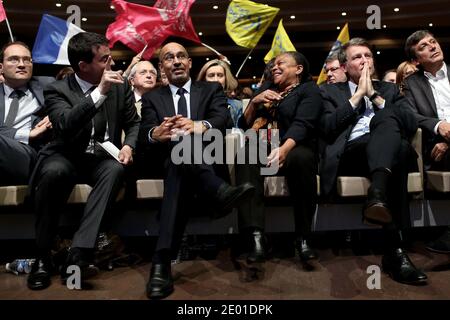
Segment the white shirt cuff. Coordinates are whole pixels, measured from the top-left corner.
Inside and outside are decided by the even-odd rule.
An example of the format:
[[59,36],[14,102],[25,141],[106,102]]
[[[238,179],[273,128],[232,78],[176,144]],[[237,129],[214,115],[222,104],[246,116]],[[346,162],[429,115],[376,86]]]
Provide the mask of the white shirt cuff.
[[385,100],[383,99],[384,100],[382,104],[380,106],[376,106],[374,102],[373,105],[379,109],[383,109],[385,106]]
[[438,122],[434,128],[434,132],[436,135],[440,134],[438,132],[438,128],[440,124],[442,121],[442,120]]
[[23,143],[28,144],[29,144],[29,136],[30,130],[26,129],[18,129],[15,134],[15,140],[16,140]]
[[150,129],[148,134],[148,138],[150,143],[154,143],[159,142],[151,137],[153,130],[157,127],[154,127]]
[[96,107],[98,109],[105,100],[107,96],[101,94],[98,88],[94,89],[90,95],[95,105],[95,109]]

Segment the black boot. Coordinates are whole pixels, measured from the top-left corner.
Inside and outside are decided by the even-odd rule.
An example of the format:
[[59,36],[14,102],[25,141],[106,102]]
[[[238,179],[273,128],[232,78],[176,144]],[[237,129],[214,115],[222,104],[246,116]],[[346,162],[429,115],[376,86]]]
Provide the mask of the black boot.
[[248,253],[247,262],[250,263],[261,263],[266,261],[266,244],[265,237],[263,231],[259,229],[255,229],[250,236],[251,245],[249,255]]

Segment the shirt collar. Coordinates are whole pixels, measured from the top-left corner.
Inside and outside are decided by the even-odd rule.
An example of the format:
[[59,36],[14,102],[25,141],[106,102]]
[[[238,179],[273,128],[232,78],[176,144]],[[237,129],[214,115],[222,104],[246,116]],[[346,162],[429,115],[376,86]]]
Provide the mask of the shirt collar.
[[75,72],[75,78],[81,89],[83,93],[84,94],[95,85],[88,82],[78,77],[78,76]]
[[446,78],[447,76],[447,68],[445,62],[443,62],[441,69],[436,72],[436,76],[433,76],[430,72],[424,71],[424,75],[429,79],[434,80],[441,80]]
[[141,95],[135,90],[132,92],[134,93],[135,101],[138,102],[141,100]]
[[[9,98],[10,94],[15,90],[16,90],[10,87],[4,83],[3,82],[5,97]],[[19,89],[18,87],[17,90],[21,90],[24,92],[27,97],[29,93],[29,89],[26,87],[20,87]]]
[[[192,82],[190,78],[189,79],[183,86],[183,87],[190,95],[191,84]],[[173,96],[175,96],[176,95],[179,88],[179,87],[176,86],[172,84],[169,84],[169,86]]]
[[357,84],[353,83],[350,79],[348,82],[350,90],[350,91],[352,95],[353,96],[356,90],[357,86]]

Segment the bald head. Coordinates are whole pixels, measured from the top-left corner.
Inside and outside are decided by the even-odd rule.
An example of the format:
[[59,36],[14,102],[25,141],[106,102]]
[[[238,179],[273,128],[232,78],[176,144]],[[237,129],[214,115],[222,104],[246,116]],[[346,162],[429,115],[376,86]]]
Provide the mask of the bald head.
[[185,48],[181,45],[175,42],[171,42],[162,47],[160,51],[159,58],[160,62],[159,63],[160,70],[166,75],[169,83],[179,87],[181,87],[189,80],[190,76],[190,70],[192,66],[192,61],[189,56]]

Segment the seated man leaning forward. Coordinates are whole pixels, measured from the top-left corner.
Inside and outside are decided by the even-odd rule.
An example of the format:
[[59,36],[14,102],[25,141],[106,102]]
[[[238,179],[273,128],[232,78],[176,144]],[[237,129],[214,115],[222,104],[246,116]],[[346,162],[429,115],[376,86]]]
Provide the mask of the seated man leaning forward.
[[[142,120],[139,139],[151,145],[165,145],[165,166],[164,193],[161,207],[159,235],[154,255],[149,281],[147,285],[147,294],[149,298],[163,298],[171,294],[174,290],[171,272],[171,256],[177,252],[189,213],[186,209],[187,200],[195,193],[214,199],[215,206],[210,211],[216,211],[216,218],[225,215],[235,206],[253,194],[255,188],[250,184],[244,184],[236,187],[232,187],[214,173],[212,165],[204,164],[203,158],[200,164],[196,164],[191,161],[185,161],[179,162],[171,156],[173,148],[178,147],[176,142],[171,139],[174,135],[182,135],[181,143],[192,143],[210,129],[220,130],[223,134],[230,117],[225,96],[222,87],[219,83],[207,82],[195,82],[190,79],[190,71],[192,62],[185,48],[177,43],[168,43],[161,49],[159,57],[159,65],[161,72],[165,72],[170,85],[155,89],[143,95],[142,100]],[[200,156],[195,151],[203,153],[204,145],[197,151],[194,144],[190,151],[183,150],[190,159]]]
[[405,98],[401,95],[395,84],[371,79],[375,71],[373,55],[368,42],[361,38],[354,38],[344,45],[341,52],[347,74],[348,81],[334,84],[326,84],[321,87],[325,110],[320,125],[326,144],[320,168],[322,195],[330,195],[335,188],[337,176],[364,176],[369,178],[371,182],[363,211],[364,221],[382,225],[386,233],[386,248],[382,261],[383,269],[396,281],[409,284],[424,284],[428,277],[415,267],[401,247],[401,236],[400,229],[410,226],[409,206],[407,185],[408,177],[408,163],[414,163],[417,156],[409,141],[417,129],[417,122]]
[[[54,141],[41,150],[37,164],[30,181],[36,218],[36,242],[38,249],[37,259],[28,278],[28,287],[33,290],[47,288],[50,284],[51,275],[54,270],[50,253],[57,231],[59,217],[76,183],[86,183],[93,187],[88,198],[80,224],[74,235],[67,259],[61,268],[61,276],[63,283],[68,277],[68,266],[76,266],[80,268],[82,280],[95,275],[99,270],[92,266],[95,244],[102,220],[114,203],[123,184],[124,167],[132,162],[132,152],[137,140],[139,128],[139,118],[132,100],[132,92],[119,71],[111,71],[111,65],[113,64],[107,38],[99,34],[83,32],[72,37],[68,44],[68,58],[75,73],[48,86],[44,91],[45,101],[45,108],[52,122],[55,133]],[[108,141],[119,149],[117,160],[104,151],[98,144]],[[122,129],[125,131],[124,143],[121,142]]]

